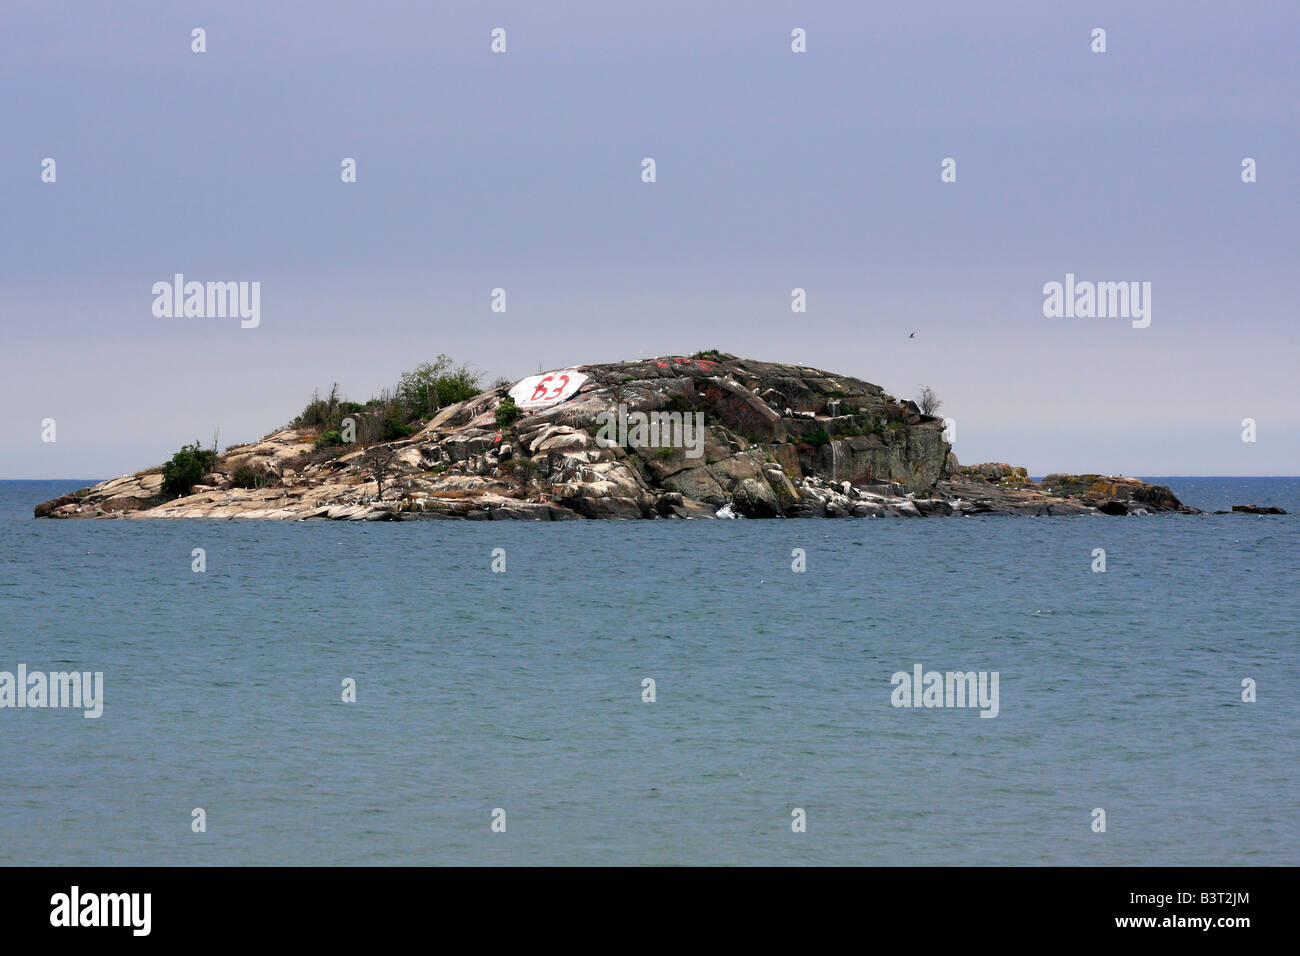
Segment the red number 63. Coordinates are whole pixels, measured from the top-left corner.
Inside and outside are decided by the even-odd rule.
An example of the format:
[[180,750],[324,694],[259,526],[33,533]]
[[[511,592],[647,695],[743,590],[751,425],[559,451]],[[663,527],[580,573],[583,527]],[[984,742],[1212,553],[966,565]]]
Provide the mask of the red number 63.
[[553,391],[548,393],[547,383],[552,382],[557,377],[549,375],[540,380],[529,400],[531,403],[541,400],[552,401],[556,399],[562,394],[570,379],[566,374],[558,377],[559,384],[554,387]]

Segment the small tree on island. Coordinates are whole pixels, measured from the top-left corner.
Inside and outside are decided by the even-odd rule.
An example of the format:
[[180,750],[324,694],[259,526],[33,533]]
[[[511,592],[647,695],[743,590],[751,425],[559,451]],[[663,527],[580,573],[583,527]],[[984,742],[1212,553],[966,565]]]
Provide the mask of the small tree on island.
[[916,402],[920,412],[928,416],[936,416],[943,403],[929,386],[923,386]]
[[369,454],[367,462],[377,485],[376,500],[383,500],[383,485],[391,470],[392,464],[396,454],[392,449],[385,447],[373,451]]
[[202,448],[197,440],[192,444],[186,444],[163,466],[161,487],[164,493],[181,497],[189,494],[191,490],[214,465],[217,457],[215,449],[210,450]]
[[511,397],[507,396],[500,402],[495,413],[495,420],[499,429],[507,429],[524,414]]
[[441,354],[432,362],[423,363],[411,372],[404,373],[399,380],[395,398],[410,419],[432,415],[440,409],[465,400],[479,393],[480,389],[478,372],[466,365],[455,365],[452,358],[445,354]]

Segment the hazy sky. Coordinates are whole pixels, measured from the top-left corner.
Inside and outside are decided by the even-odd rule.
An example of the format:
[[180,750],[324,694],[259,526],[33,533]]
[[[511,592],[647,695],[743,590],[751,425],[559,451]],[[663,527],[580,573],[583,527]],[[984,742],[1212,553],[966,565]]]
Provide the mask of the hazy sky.
[[[60,3],[5,0],[0,15],[0,401],[0,477],[108,477],[160,463],[185,440],[251,441],[294,416],[314,389],[336,382],[360,400],[441,351],[496,375],[708,348],[854,374],[907,398],[932,385],[955,421],[961,461],[1005,460],[1031,469],[1147,474],[1300,475],[1297,260],[1300,202],[1300,7],[1293,3],[695,2],[168,2]],[[189,280],[261,282],[261,325],[246,330],[233,318],[155,318],[151,288],[179,271]],[[1044,282],[1079,280],[1151,282],[1151,326],[1139,330],[1122,318],[1044,318]],[[342,158],[356,158],[357,183],[340,182]],[[506,29],[507,53],[490,52],[492,28]],[[792,288],[807,290],[807,313],[791,313]],[[507,313],[489,311],[495,287],[507,289]],[[1242,183],[1242,158],[1256,159],[1258,182]],[[191,53],[192,28],[206,29],[206,53]],[[956,159],[956,183],[939,181],[943,158]],[[807,53],[791,52],[793,28],[807,30]],[[641,182],[642,158],[655,158],[657,182]],[[1106,29],[1106,53],[1091,52],[1093,28]],[[56,419],[57,442],[41,442],[44,418]],[[1257,442],[1240,440],[1246,417],[1257,420]],[[57,181],[41,182],[44,158],[56,160]]]

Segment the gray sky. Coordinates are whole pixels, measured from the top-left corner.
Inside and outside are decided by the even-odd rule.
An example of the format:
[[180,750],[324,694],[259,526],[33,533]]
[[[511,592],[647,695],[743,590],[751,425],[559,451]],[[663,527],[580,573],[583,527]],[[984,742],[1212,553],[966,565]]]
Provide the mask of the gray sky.
[[[1006,460],[1030,469],[1149,474],[1300,474],[1297,296],[1300,14],[1295,3],[681,2],[460,3],[5,2],[0,18],[0,324],[0,478],[113,476],[161,462],[185,440],[251,441],[294,416],[317,386],[364,399],[419,362],[446,351],[494,376],[521,377],[542,368],[717,348],[753,358],[803,363],[862,377],[906,398],[932,385],[955,420],[961,461]],[[1135,330],[1125,318],[1044,318],[1042,286],[1071,272],[1081,280],[1151,282],[1151,327]],[[152,286],[178,272],[189,280],[261,282],[261,324],[252,330],[229,318],[154,318]],[[489,52],[492,28],[506,28],[507,53]],[[807,314],[790,312],[793,287],[807,289]],[[357,183],[340,182],[342,158],[357,159]],[[790,52],[792,28],[807,30],[807,53]],[[494,287],[507,289],[507,313],[489,311]],[[207,53],[190,52],[192,28],[206,29]],[[1241,182],[1242,158],[1257,160],[1258,182]],[[957,160],[957,182],[939,181],[944,157]],[[642,157],[656,159],[657,182],[641,182]],[[1257,442],[1241,442],[1241,420],[1257,420]],[[1093,27],[1106,29],[1107,52],[1091,52]],[[41,182],[43,158],[57,160],[57,182]],[[44,418],[57,420],[57,442],[40,441]]]

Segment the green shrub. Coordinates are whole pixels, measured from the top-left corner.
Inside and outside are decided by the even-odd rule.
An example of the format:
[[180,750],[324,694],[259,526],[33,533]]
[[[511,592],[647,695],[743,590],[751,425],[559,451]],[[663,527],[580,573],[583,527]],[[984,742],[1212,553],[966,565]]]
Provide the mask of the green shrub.
[[341,431],[332,429],[324,432],[314,441],[314,448],[319,449],[343,445],[344,441],[342,436]]
[[[297,429],[317,429],[326,433],[340,430],[345,417],[352,416],[358,418],[359,436],[362,442],[385,441],[410,435],[400,427],[430,417],[440,409],[464,401],[480,393],[479,374],[466,365],[455,366],[449,356],[441,354],[432,362],[422,364],[412,371],[402,374],[394,394],[387,389],[363,403],[342,400],[337,382],[323,399],[317,390],[302,412],[289,422],[289,427]],[[499,378],[495,386],[506,387],[511,383]],[[330,447],[330,442],[326,442],[316,447]],[[396,421],[396,425],[389,425],[389,419]]]
[[500,404],[495,413],[495,418],[497,426],[502,429],[508,428],[524,414],[511,397],[507,396]]
[[831,440],[825,431],[820,430],[805,435],[798,439],[799,442],[805,443],[810,445],[817,446],[828,444]]
[[297,417],[290,422],[290,428],[318,428],[337,424],[338,411],[339,405],[338,384],[334,383],[328,396],[322,400],[318,391],[314,392],[312,398]]
[[264,469],[255,468],[248,464],[240,464],[231,475],[231,486],[237,488],[260,488],[269,486],[274,483],[270,473]]
[[386,442],[408,437],[414,433],[414,429],[403,422],[397,416],[388,418],[384,421],[381,432],[381,440]]
[[184,445],[163,467],[162,491],[179,496],[187,495],[206,473],[210,471],[215,462],[216,454],[214,450],[204,448],[197,442]]
[[397,387],[396,398],[410,420],[432,414],[442,408],[463,401],[480,393],[478,374],[465,365],[454,366],[450,356],[441,353],[433,362],[423,363],[410,372],[403,373]]
[[439,378],[434,385],[438,399],[438,407],[443,408],[464,401],[480,393],[480,389],[477,376],[467,368],[463,367],[454,372]]

